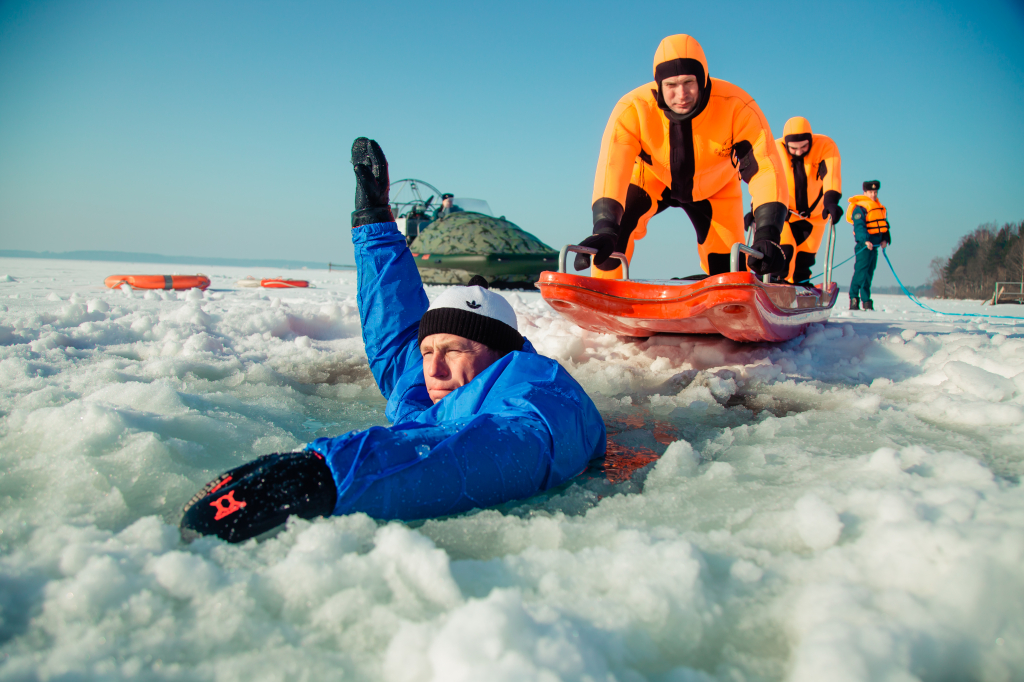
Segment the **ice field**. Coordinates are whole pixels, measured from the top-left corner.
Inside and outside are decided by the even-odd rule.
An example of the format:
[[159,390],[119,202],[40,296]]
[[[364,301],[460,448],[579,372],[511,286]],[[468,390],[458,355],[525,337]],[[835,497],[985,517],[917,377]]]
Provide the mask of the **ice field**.
[[[902,297],[875,296],[876,312],[837,312],[829,323],[783,345],[738,344],[716,337],[659,337],[636,343],[582,331],[561,319],[534,293],[508,293],[525,336],[579,379],[605,415],[611,441],[609,459],[562,489],[505,507],[416,524],[379,523],[363,515],[292,522],[275,536],[234,546],[208,538],[184,545],[176,528],[181,506],[215,474],[265,453],[295,449],[315,438],[387,422],[362,349],[353,272],[284,272],[313,281],[310,290],[241,289],[235,280],[283,273],[237,268],[202,268],[213,282],[209,292],[127,292],[102,288],[110,274],[196,274],[196,267],[0,258],[0,680],[384,680],[388,682],[565,680],[602,682],[1024,680],[1024,321],[938,316]],[[927,301],[941,311],[1024,316],[1024,306],[981,307],[977,301]]]

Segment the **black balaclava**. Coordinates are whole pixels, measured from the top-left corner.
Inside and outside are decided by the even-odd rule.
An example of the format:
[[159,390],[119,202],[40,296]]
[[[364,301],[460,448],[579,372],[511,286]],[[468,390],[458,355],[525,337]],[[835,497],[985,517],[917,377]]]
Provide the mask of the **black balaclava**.
[[[657,95],[658,104],[670,120],[680,122],[690,119],[698,115],[706,108],[711,92],[711,82],[709,77],[700,61],[690,58],[678,58],[657,64],[655,78],[658,86]],[[662,91],[662,80],[679,75],[691,75],[695,76],[699,85],[699,92],[696,106],[689,113],[679,114],[671,110],[665,102]]]

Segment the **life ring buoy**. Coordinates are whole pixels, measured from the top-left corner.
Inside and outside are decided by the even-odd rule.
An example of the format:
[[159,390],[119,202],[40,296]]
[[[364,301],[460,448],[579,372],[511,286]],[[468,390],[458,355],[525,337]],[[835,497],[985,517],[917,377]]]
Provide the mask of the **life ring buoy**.
[[194,288],[205,290],[211,283],[209,278],[203,275],[113,275],[106,278],[104,282],[105,286],[112,289],[127,284],[134,289],[167,290],[186,290]]
[[309,282],[305,280],[295,280],[276,278],[267,278],[260,281],[260,286],[266,288],[305,288],[309,286]]

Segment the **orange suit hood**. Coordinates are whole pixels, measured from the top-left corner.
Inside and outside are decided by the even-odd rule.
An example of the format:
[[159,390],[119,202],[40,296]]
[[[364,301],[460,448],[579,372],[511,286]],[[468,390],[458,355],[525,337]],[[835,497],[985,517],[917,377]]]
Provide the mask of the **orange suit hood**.
[[785,123],[782,140],[786,143],[793,143],[805,141],[812,142],[804,156],[808,155],[814,143],[814,136],[809,122],[806,118],[797,116],[790,119]]
[[[693,75],[698,76],[698,82],[707,86],[709,76],[707,62],[704,52],[698,41],[689,35],[679,34],[664,38],[657,48],[654,59],[654,77],[656,81],[675,75]],[[695,73],[689,70],[679,70],[684,68],[693,69],[699,65],[701,73]],[[701,80],[700,75],[705,76]]]
[[[704,51],[698,41],[685,33],[665,37],[660,43],[655,53],[653,68],[657,91],[658,105],[670,119],[679,122],[695,117],[706,108],[711,90],[711,80]],[[665,104],[662,92],[662,81],[667,78],[680,75],[692,75],[696,77],[699,87],[698,103],[693,110],[685,114],[679,114],[673,111]]]
[[789,119],[784,126],[783,138],[793,135],[811,135],[813,132],[809,121],[803,117],[797,116]]

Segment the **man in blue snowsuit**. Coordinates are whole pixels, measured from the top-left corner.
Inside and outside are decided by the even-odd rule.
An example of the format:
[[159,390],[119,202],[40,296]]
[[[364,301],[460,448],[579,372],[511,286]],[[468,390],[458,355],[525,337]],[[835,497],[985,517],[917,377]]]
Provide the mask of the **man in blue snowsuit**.
[[466,286],[450,288],[429,305],[413,258],[388,208],[388,166],[378,143],[360,137],[353,145],[352,158],[357,178],[356,209],[352,217],[362,332],[370,367],[387,402],[386,415],[393,424],[309,442],[301,452],[268,455],[228,472],[206,485],[186,506],[181,526],[184,539],[211,533],[231,542],[241,542],[283,523],[291,513],[304,518],[362,512],[379,519],[413,520],[448,515],[528,497],[572,479],[605,452],[606,435],[602,417],[582,388],[555,360],[537,354],[530,342],[519,334],[514,312],[504,297],[489,291],[481,277]]

